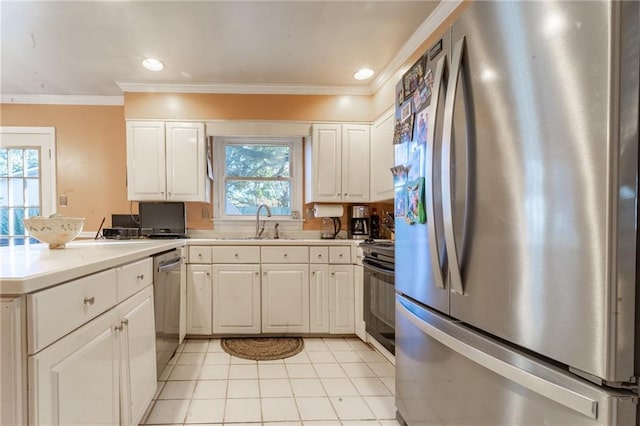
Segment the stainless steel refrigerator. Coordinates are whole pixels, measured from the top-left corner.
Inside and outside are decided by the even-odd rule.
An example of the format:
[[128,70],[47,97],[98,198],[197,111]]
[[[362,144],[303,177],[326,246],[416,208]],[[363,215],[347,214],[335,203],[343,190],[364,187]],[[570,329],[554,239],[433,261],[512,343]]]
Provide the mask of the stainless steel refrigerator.
[[638,259],[638,150],[640,17],[638,1],[547,1],[490,2],[474,1],[398,83],[394,178],[396,194],[396,405],[400,418],[409,425],[638,425],[639,328]]

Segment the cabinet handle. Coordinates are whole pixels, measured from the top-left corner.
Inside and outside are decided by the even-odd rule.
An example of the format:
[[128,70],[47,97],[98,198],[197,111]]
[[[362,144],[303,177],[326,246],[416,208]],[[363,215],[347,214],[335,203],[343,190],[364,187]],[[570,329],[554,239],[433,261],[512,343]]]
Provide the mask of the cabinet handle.
[[122,320],[121,323],[122,326],[127,326],[129,322],[127,318],[126,318]]
[[84,304],[86,304],[93,305],[95,302],[95,296],[94,298],[93,296],[89,298],[87,297],[84,298]]
[[210,272],[206,272],[206,276],[209,277],[210,276]]
[[316,271],[314,271],[313,270],[312,275],[316,275]]
[[343,256],[342,252],[341,254],[340,252],[339,257],[342,258]]
[[123,331],[124,327],[124,326],[121,322],[121,325],[117,326],[114,327],[115,330],[120,332]]
[[345,193],[342,195],[346,196],[349,194]]
[[235,252],[234,257],[238,258],[240,256],[238,255],[240,254],[236,253]]
[[[256,271],[255,274],[257,276],[259,276],[259,272]],[[266,275],[266,272],[265,273]]]
[[288,256],[287,252],[286,254],[285,252],[284,257],[287,258]]
[[141,274],[137,276],[137,279],[142,280],[144,279],[144,274]]
[[331,275],[334,276],[335,276],[335,272],[332,272]]
[[202,253],[198,253],[198,257],[202,257]]
[[318,258],[322,258],[322,254],[318,254],[317,256]]

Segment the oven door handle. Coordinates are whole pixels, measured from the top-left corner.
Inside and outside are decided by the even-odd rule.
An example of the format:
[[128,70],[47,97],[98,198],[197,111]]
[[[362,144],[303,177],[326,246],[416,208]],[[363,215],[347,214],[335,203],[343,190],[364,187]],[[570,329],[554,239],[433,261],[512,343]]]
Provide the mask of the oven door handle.
[[365,258],[362,262],[365,269],[368,269],[381,274],[392,277],[394,276],[394,271],[390,271],[386,269],[384,269],[376,265],[376,264]]
[[157,269],[158,272],[164,272],[177,268],[182,262],[182,257],[179,257],[169,262],[160,264]]

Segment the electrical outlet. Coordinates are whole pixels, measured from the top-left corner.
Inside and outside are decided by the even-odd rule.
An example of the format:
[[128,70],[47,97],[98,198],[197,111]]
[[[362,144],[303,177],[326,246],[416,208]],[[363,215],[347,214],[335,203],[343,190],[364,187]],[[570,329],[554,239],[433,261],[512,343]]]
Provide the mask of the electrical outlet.
[[68,204],[68,200],[66,195],[61,195],[59,198],[59,205],[62,207],[66,207]]

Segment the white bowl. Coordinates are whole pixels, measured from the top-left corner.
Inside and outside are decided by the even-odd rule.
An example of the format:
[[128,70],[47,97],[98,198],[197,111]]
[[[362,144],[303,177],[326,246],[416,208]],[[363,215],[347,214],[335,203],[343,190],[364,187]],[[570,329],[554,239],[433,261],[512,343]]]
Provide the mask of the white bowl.
[[55,249],[60,248],[64,248],[66,243],[77,237],[82,230],[85,219],[79,218],[58,216],[48,217],[37,216],[23,219],[23,220],[26,229],[30,234],[41,242],[49,244],[49,248]]

